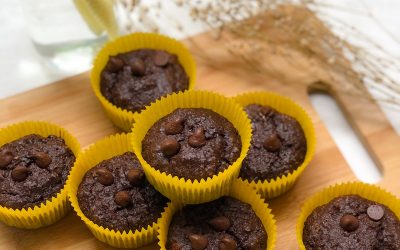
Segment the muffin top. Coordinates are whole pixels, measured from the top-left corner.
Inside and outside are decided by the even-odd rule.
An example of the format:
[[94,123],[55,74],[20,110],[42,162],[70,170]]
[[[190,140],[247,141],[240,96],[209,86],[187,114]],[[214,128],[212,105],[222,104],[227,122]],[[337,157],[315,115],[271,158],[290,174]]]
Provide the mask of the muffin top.
[[180,211],[174,215],[169,228],[166,249],[192,249],[196,250],[209,249],[221,250],[230,249],[258,249],[262,250],[266,249],[267,235],[265,230],[261,221],[255,214],[250,205],[230,197],[223,197],[213,201],[198,205],[187,205]]
[[391,210],[383,205],[366,199],[356,195],[339,196],[323,206],[317,207],[307,219],[304,224],[303,235],[303,242],[307,249],[358,249],[369,250],[380,249],[391,250],[400,249],[400,224],[399,220]]
[[0,147],[0,205],[6,207],[14,209],[31,208],[35,207],[35,205],[39,205],[57,194],[63,187],[74,162],[75,158],[73,153],[66,145],[62,138],[52,135],[45,137],[35,134],[31,134],[6,144]]
[[206,179],[223,171],[229,166],[239,157],[241,149],[241,140],[237,130],[234,127],[227,119],[211,110],[202,108],[182,108],[174,111],[158,121],[150,128],[142,142],[142,154],[144,159],[154,168],[172,175],[187,179],[196,180]]
[[189,78],[178,60],[177,56],[162,50],[145,49],[141,49],[119,54],[115,56],[110,56],[108,61],[101,74],[100,87],[102,95],[109,101],[120,108],[134,112],[140,111],[152,102],[161,97],[171,93],[186,90],[189,86]]
[[270,107],[256,104],[246,105],[245,110],[251,120],[253,132],[250,149],[242,164],[239,176],[250,181],[255,180],[270,180],[289,173],[298,168],[304,161],[307,149],[306,139],[303,131],[299,123],[293,118],[277,111]]
[[129,232],[129,230],[135,231],[152,224],[157,221],[169,200],[163,196],[150,185],[146,179],[142,167],[134,154],[130,152],[122,154],[103,161],[88,171],[83,178],[79,186],[77,195],[79,205],[83,213],[93,222],[105,228],[116,230]]

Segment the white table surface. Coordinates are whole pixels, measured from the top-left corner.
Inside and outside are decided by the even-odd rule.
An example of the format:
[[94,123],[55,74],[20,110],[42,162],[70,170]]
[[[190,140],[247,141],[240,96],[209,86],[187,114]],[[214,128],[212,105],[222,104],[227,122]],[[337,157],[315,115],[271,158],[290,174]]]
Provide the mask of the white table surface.
[[[50,83],[68,76],[68,74],[55,73],[45,67],[40,56],[35,50],[30,40],[25,23],[23,12],[20,5],[22,0],[0,0],[0,53],[1,57],[0,64],[0,98],[4,98]],[[400,24],[400,1],[394,0],[364,0],[330,1],[326,0],[321,2],[343,7],[345,9],[355,9],[354,13],[366,13],[366,6],[380,23],[386,27],[388,31],[397,37],[396,41],[381,30],[378,24],[371,19],[362,15],[348,13],[339,9],[331,10],[324,8],[320,10],[324,13],[331,15],[351,24],[363,31],[400,61],[400,35],[398,31]],[[346,123],[335,103],[323,96],[314,96],[311,102],[320,108],[316,110],[322,114],[331,114],[327,116],[321,115],[335,141],[341,146],[341,151],[358,178],[367,182],[375,182],[379,180],[379,173],[368,159],[366,151],[360,146],[357,138]],[[204,31],[204,26],[190,21],[187,10],[178,9],[169,1],[163,1],[164,20],[154,17],[154,22],[159,24],[163,32],[178,38],[182,38],[187,35],[192,35]],[[400,133],[400,112],[388,109],[383,109],[399,135]],[[167,25],[165,20],[178,18],[185,24],[186,32],[181,34]],[[349,41],[358,39],[355,37],[348,37]],[[155,1],[147,0],[146,2],[150,4]],[[342,34],[340,30],[337,30],[338,34]]]

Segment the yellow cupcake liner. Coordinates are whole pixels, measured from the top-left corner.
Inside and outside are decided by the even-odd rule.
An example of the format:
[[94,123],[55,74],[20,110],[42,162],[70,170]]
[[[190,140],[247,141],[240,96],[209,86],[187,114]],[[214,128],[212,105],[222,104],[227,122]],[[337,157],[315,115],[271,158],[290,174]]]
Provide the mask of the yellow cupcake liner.
[[143,246],[153,242],[156,240],[156,230],[158,226],[156,222],[146,228],[142,228],[140,231],[138,230],[126,232],[115,231],[96,224],[84,215],[79,205],[77,195],[78,188],[86,172],[104,160],[109,159],[115,156],[120,155],[131,150],[130,143],[132,134],[117,134],[105,138],[93,144],[82,152],[81,156],[77,160],[72,170],[67,182],[67,187],[70,201],[74,210],[96,238],[101,241],[111,246],[121,248],[135,248]]
[[157,232],[158,244],[159,245],[161,250],[165,250],[168,237],[168,233],[169,227],[173,217],[176,212],[182,209],[183,205],[182,203],[170,202],[165,210],[161,215],[161,217],[158,221],[158,225],[159,225]]
[[[268,237],[267,242],[267,250],[271,250],[275,248],[276,241],[277,237],[277,231],[276,222],[273,215],[271,210],[261,197],[256,191],[243,182],[236,180],[233,184],[228,195],[245,203],[250,204],[253,210],[260,219],[263,225]],[[163,213],[161,217],[158,221],[159,226],[158,230],[158,243],[161,249],[161,250],[165,250],[167,241],[169,227],[174,214],[178,211],[182,209],[183,205],[179,204],[180,203],[171,202],[168,206]]]
[[99,52],[94,60],[94,64],[90,76],[92,89],[102,105],[107,115],[115,125],[124,131],[129,132],[134,121],[134,115],[138,112],[133,112],[117,107],[105,98],[100,91],[100,80],[101,73],[107,63],[110,56],[135,50],[144,48],[155,49],[161,49],[173,54],[177,55],[180,63],[189,77],[189,90],[193,89],[196,76],[196,68],[194,59],[187,48],[180,42],[174,39],[162,35],[150,33],[134,33],[134,34],[123,36],[106,44]]
[[299,217],[297,222],[296,231],[297,241],[300,247],[300,249],[304,250],[306,249],[303,243],[303,233],[304,223],[308,217],[316,208],[329,202],[333,199],[340,196],[347,195],[358,195],[366,199],[382,204],[386,206],[400,219],[400,200],[394,196],[394,195],[375,185],[368,184],[359,182],[348,182],[330,186],[318,192],[308,199],[303,206]]
[[[238,176],[241,164],[249,148],[251,136],[251,124],[246,114],[236,102],[219,94],[205,91],[188,91],[169,95],[158,100],[141,113],[135,117],[136,122],[133,127],[132,133],[136,136],[132,142],[133,149],[143,167],[148,180],[159,192],[173,201],[192,204],[201,203],[216,199],[228,193],[232,183]],[[242,143],[241,153],[237,160],[230,166],[222,172],[210,178],[198,180],[186,180],[158,170],[150,166],[142,157],[142,141],[148,131],[158,120],[172,112],[178,108],[203,108],[210,109],[226,118],[232,123],[239,133]]]
[[236,101],[244,107],[250,104],[257,104],[270,106],[280,112],[290,116],[297,120],[300,124],[304,132],[307,143],[307,151],[303,163],[295,170],[293,172],[286,175],[280,176],[271,180],[264,180],[250,181],[239,177],[239,180],[255,188],[264,198],[269,199],[279,196],[288,191],[295,183],[313,158],[315,151],[316,139],[314,127],[311,119],[304,109],[290,99],[286,97],[270,92],[251,92],[239,95],[233,98]]
[[[1,206],[0,207],[0,221],[10,226],[25,229],[34,229],[51,225],[66,215],[70,209],[70,203],[68,202],[67,191],[65,186],[55,196],[38,206],[37,205],[33,208],[13,209]],[[11,125],[7,127],[0,129],[0,147],[5,144],[30,134],[37,134],[46,137],[50,135],[54,135],[63,138],[66,144],[72,151],[76,157],[79,157],[80,149],[80,145],[76,138],[67,131],[61,127],[44,121],[26,121]]]

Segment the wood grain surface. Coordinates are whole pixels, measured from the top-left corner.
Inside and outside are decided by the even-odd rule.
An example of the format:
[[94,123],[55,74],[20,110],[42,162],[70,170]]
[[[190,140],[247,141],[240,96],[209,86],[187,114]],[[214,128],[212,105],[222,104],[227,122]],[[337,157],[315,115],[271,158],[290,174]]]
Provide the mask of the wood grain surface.
[[[330,72],[330,68],[318,63],[309,63],[314,59],[287,48],[281,48],[296,56],[298,63],[294,65],[288,63],[275,53],[264,51],[261,56],[267,69],[274,68],[274,73],[263,72],[256,73],[248,69],[241,61],[225,51],[225,46],[233,40],[225,35],[219,40],[214,40],[208,32],[185,41],[195,56],[198,67],[198,78],[197,89],[205,89],[218,92],[230,96],[249,91],[264,90],[276,92],[289,97],[304,107],[313,119],[317,135],[317,144],[315,157],[295,186],[286,194],[269,202],[276,217],[278,229],[277,249],[298,249],[295,234],[296,221],[303,203],[312,194],[331,184],[356,179],[309,101],[309,92],[320,88],[331,91],[341,105],[350,121],[383,173],[383,178],[378,184],[400,197],[400,139],[376,104],[366,99],[361,99],[337,89],[338,83],[345,80],[341,75],[335,72]],[[88,72],[80,75],[60,81],[56,83],[26,92],[0,101],[0,127],[24,120],[46,120],[62,125],[76,136],[82,145],[86,146],[107,135],[119,132],[106,117],[100,105],[91,91],[89,83]],[[0,224],[0,249],[113,249],[95,239],[73,211],[68,216],[52,226],[37,230],[20,230]],[[217,62],[210,63],[210,58],[218,58]],[[155,244],[144,249],[157,249]],[[271,32],[275,32],[270,29],[266,33]]]

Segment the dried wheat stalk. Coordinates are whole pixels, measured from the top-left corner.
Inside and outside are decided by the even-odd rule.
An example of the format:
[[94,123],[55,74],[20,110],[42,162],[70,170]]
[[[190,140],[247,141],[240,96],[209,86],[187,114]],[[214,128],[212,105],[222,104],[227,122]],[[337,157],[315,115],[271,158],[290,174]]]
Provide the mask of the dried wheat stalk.
[[[194,1],[174,0],[176,4],[189,9],[192,19],[206,24],[215,30],[215,39],[219,38],[222,31],[228,32],[236,41],[226,46],[226,50],[237,58],[240,58],[249,69],[262,74],[266,69],[260,62],[257,56],[263,47],[259,44],[268,44],[269,48],[275,48],[278,53],[283,53],[278,47],[287,46],[302,53],[307,53],[324,64],[337,74],[344,75],[348,81],[341,81],[342,86],[337,86],[338,90],[367,98],[371,98],[369,93],[361,86],[365,86],[377,94],[377,99],[384,104],[400,109],[400,85],[397,80],[385,73],[385,69],[389,68],[396,72],[400,72],[400,64],[399,60],[388,55],[386,51],[354,27],[330,16],[324,15],[321,22],[303,17],[318,15],[318,9],[325,8],[335,8],[359,15],[365,15],[372,18],[390,35],[395,39],[394,35],[389,33],[368,10],[364,12],[356,10],[341,9],[333,5],[329,5],[312,0],[299,0],[296,4],[302,18],[287,14],[281,6],[292,5],[292,0],[249,0],[245,1],[229,0],[210,1],[207,5],[201,0]],[[130,0],[120,0],[129,12],[136,11],[140,21],[151,31],[158,32],[159,28],[147,18],[150,8],[141,6],[140,1]],[[339,28],[347,34],[359,37],[375,48],[374,52],[368,51],[360,47],[351,44],[344,39],[340,38],[332,33],[333,28]],[[284,31],[289,35],[284,39],[270,39],[262,34],[261,30],[269,25]],[[163,1],[158,1],[151,9],[157,16]],[[296,64],[296,59],[290,54],[281,54],[292,64]],[[267,20],[261,14],[267,11],[274,13],[273,17]],[[176,27],[181,30],[181,25],[177,22]],[[207,58],[207,62],[213,62],[213,58]],[[131,31],[135,31],[134,27],[129,27]]]

